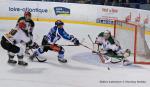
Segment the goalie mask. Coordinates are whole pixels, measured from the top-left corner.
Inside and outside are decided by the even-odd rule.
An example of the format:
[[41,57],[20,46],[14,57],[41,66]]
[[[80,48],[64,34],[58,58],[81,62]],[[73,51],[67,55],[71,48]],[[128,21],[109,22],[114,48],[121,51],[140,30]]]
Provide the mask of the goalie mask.
[[104,31],[104,38],[107,39],[111,36],[111,32],[109,30],[105,30],[107,31]]

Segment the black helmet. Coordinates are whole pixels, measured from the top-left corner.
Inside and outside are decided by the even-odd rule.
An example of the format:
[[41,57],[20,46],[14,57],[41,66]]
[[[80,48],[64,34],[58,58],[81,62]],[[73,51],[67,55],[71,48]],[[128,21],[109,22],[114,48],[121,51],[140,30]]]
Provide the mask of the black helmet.
[[56,26],[64,25],[64,24],[61,20],[57,20],[55,23]]

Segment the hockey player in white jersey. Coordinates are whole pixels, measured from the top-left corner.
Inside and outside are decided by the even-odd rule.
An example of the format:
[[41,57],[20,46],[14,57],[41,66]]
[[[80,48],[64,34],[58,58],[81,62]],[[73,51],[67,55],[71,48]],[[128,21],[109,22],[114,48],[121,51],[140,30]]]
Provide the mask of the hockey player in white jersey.
[[[34,41],[33,40],[33,32],[35,24],[33,20],[31,19],[32,15],[31,12],[27,11],[25,11],[24,14],[24,16],[20,17],[17,22],[16,27],[17,27],[19,22],[23,20],[24,22],[25,20],[26,26],[26,32],[29,38],[30,36],[30,40]],[[28,44],[26,44],[26,49],[25,54],[29,56],[30,55],[29,50],[33,48],[30,48]]]
[[125,50],[121,48],[121,47],[118,41],[112,36],[110,31],[106,30],[106,31],[100,33],[96,39],[95,43],[98,44],[99,48],[100,46],[99,51],[105,55],[113,56],[114,57],[119,58],[119,57],[123,58],[123,64],[126,65],[130,64],[129,60],[127,60],[127,57],[131,56],[130,55],[130,50],[128,49]]
[[30,46],[34,47],[37,47],[38,45],[34,42],[31,41],[26,32],[26,27],[25,20],[24,22],[23,20],[19,22],[17,27],[16,28],[11,30],[10,32],[3,35],[1,40],[1,44],[2,48],[3,48],[8,51],[8,57],[9,55],[8,63],[11,64],[15,64],[17,63],[16,59],[15,61],[14,58],[16,54],[18,58],[18,65],[26,66],[29,64],[27,63],[24,61],[23,61],[25,50],[25,49],[27,42]]
[[64,23],[60,20],[58,20],[55,22],[55,26],[51,28],[49,33],[46,35],[44,35],[42,42],[42,47],[38,48],[30,58],[32,61],[33,59],[33,58],[38,56],[43,53],[48,51],[49,50],[53,51],[58,52],[58,61],[63,62],[61,63],[66,63],[67,61],[64,57],[64,53],[65,51],[63,47],[58,45],[58,44],[55,43],[62,38],[68,40],[72,42],[76,45],[79,45],[80,44],[79,40],[72,35],[70,35],[67,33],[65,31],[63,27]]

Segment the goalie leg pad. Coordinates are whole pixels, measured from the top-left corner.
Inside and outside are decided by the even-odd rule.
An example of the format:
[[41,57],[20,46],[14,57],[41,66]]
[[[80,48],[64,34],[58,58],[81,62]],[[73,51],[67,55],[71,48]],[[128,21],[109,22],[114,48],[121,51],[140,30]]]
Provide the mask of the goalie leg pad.
[[125,59],[123,61],[123,66],[127,66],[132,64],[129,60]]
[[124,58],[125,58],[129,57],[131,53],[130,49],[126,49],[125,53],[124,54]]

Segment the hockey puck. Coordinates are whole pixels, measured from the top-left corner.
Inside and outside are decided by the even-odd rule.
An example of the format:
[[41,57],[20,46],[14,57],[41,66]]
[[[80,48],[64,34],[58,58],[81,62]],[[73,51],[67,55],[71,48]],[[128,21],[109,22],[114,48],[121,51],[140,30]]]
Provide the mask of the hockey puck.
[[107,69],[110,70],[109,66]]

